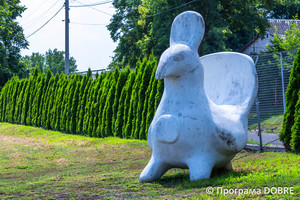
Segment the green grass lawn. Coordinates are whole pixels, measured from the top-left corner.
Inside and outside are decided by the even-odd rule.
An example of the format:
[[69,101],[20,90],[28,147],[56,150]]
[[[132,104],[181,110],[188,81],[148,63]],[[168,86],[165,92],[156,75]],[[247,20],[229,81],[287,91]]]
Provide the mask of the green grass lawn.
[[[279,134],[281,132],[282,128],[283,119],[283,115],[276,115],[278,116],[273,116],[267,119],[261,121],[261,131],[264,133],[274,133]],[[248,130],[253,131],[259,130],[258,129],[258,124],[256,123],[249,125]]]
[[[151,152],[145,141],[120,139],[116,138],[107,138],[103,139],[63,134],[55,131],[49,131],[38,128],[4,123],[0,123],[0,199],[254,199],[285,199],[300,198],[300,155],[289,153],[277,153],[273,152],[257,153],[243,151],[237,155],[233,162],[234,170],[230,172],[222,171],[214,171],[210,180],[189,182],[189,170],[174,169],[167,172],[159,181],[152,183],[139,183],[138,177],[150,158]],[[292,187],[293,194],[257,194],[244,194],[230,194],[224,195],[224,192],[231,192],[236,189],[241,191],[247,189],[264,190],[264,187],[287,187]],[[212,194],[208,194],[205,189],[210,186],[215,190]]]

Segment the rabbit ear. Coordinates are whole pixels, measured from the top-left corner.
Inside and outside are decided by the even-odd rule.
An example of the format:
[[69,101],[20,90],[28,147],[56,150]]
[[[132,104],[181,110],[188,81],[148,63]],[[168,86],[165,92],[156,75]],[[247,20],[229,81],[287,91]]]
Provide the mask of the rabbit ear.
[[187,11],[178,15],[174,20],[171,29],[170,40],[170,44],[171,46],[175,44],[185,44],[197,51],[200,44],[203,38],[205,29],[205,24],[203,18],[199,13],[192,11]]

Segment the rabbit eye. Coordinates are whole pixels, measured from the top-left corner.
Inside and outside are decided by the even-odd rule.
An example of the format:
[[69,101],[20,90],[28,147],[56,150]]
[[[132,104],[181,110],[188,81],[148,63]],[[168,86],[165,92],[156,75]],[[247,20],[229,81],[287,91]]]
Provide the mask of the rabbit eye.
[[173,60],[177,62],[179,62],[184,60],[184,56],[181,54],[177,54],[179,55],[174,56]]

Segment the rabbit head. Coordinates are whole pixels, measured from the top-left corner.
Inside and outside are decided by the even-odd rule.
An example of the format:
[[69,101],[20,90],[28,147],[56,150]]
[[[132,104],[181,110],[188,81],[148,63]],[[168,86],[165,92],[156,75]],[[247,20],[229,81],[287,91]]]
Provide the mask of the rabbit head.
[[172,25],[171,29],[170,42],[170,46],[162,55],[159,62],[156,73],[156,79],[162,79],[170,77],[179,77],[185,74],[193,71],[202,64],[201,63],[198,54],[198,49],[201,42],[203,38],[204,34],[205,27],[203,18],[200,14],[193,11],[186,11],[175,18]]

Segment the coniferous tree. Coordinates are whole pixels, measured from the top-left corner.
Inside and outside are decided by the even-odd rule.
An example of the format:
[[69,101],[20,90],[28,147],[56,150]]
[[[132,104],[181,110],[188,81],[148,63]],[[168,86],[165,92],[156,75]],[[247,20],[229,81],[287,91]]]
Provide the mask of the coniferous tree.
[[81,102],[84,94],[84,90],[86,86],[88,78],[87,76],[83,76],[82,80],[81,78],[80,86],[78,94],[78,104],[76,110],[76,117],[77,115],[76,124],[76,128],[75,132],[76,134],[80,134],[78,125],[79,124],[80,116]]
[[41,89],[41,83],[43,74],[41,73],[39,68],[35,68],[34,73],[36,77],[35,76],[35,81],[34,86],[35,84],[35,90],[33,96],[33,98],[29,101],[31,102],[31,106],[29,114],[31,120],[31,124],[34,126],[36,126],[36,119],[38,114],[37,111],[38,111],[36,103],[39,98],[39,93]]
[[11,102],[12,102],[11,105],[11,110],[9,122],[14,123],[15,123],[14,119],[14,115],[16,106],[16,101],[17,103],[16,99],[19,88],[19,78],[15,76],[14,78],[13,76],[14,81],[13,82],[13,90]]
[[0,93],[0,121],[2,121],[2,119],[3,113],[2,115],[3,111],[4,97],[4,90],[5,89],[1,88]]
[[154,62],[150,64],[152,69],[150,81],[146,92],[145,97],[142,115],[141,126],[140,125],[139,138],[142,139],[146,139],[147,135],[147,130],[148,132],[149,125],[147,120],[152,120],[154,112],[153,113],[155,99],[153,98],[154,96],[153,88],[157,89],[156,88],[156,84],[155,75],[157,62]]
[[87,132],[92,138],[93,134],[93,130],[91,129],[93,129],[94,113],[93,111],[94,107],[94,102],[93,102],[96,91],[96,89],[98,86],[98,82],[97,80],[93,80],[94,84],[91,90],[91,95],[90,95],[88,100],[90,107],[89,105],[88,113],[89,119],[88,117],[87,126]]
[[43,73],[39,73],[36,85],[37,85],[37,87],[35,97],[33,100],[32,107],[32,124],[35,126],[39,126],[38,122],[40,111],[40,106],[42,98],[43,90],[45,82],[45,75]]
[[[144,67],[142,78],[140,82],[140,85],[138,93],[138,102],[137,107],[136,118],[134,122],[132,123],[135,123],[134,136],[134,138],[140,138],[140,130],[144,130],[141,126],[142,118],[143,118],[142,114],[143,114],[147,114],[145,112],[143,113],[145,99],[147,99],[147,90],[151,77],[152,73],[152,70],[156,64],[153,55],[151,55],[147,61],[145,68]],[[148,95],[149,97],[149,93],[148,91]]]
[[97,79],[99,76],[98,70],[95,75],[95,79]]
[[298,100],[296,105],[295,108],[294,123],[291,130],[292,132],[291,140],[290,144],[291,148],[294,152],[300,153],[300,91],[299,89],[298,96]]
[[69,131],[68,130],[67,124],[68,122],[68,116],[69,110],[68,105],[70,104],[69,102],[71,98],[70,95],[73,95],[70,93],[74,93],[74,91],[71,91],[74,85],[74,75],[70,75],[66,80],[67,81],[66,85],[66,88],[64,92],[62,103],[61,112],[61,117],[60,122],[61,130],[65,132]]
[[163,94],[164,90],[164,82],[161,80],[159,80],[157,84],[157,89],[155,97],[155,111],[158,107]]
[[2,106],[2,117],[1,121],[7,121],[8,109],[9,98],[10,94],[9,94],[11,82],[12,82],[12,79],[10,79],[4,86],[2,90],[1,91],[3,95],[2,98],[3,105]]
[[298,97],[298,93],[300,90],[300,49],[299,49],[294,60],[293,67],[290,75],[289,84],[288,84],[285,96],[286,100],[286,111],[284,114],[283,125],[282,130],[279,135],[280,139],[284,144],[287,150],[291,150],[290,142],[291,142],[292,131],[291,129],[295,122],[295,108],[297,103]]
[[78,118],[77,131],[78,133],[82,134],[84,133],[83,129],[83,125],[85,114],[86,108],[87,98],[92,82],[92,78],[87,76],[84,77],[87,79],[87,83],[85,88],[82,90],[84,90],[83,95],[79,95],[82,97],[80,103],[80,108],[78,116],[79,120]]
[[76,133],[77,116],[76,113],[77,115],[77,110],[79,99],[79,95],[81,84],[79,80],[77,81],[76,82],[76,86],[74,95],[72,101],[71,107],[71,111],[70,115],[71,113],[70,120],[69,131],[72,133]]
[[[120,72],[118,80],[116,86],[116,88],[114,100],[112,111],[112,127],[111,129],[114,135],[116,135],[116,131],[115,129],[117,117],[118,110],[120,105],[120,102],[119,102],[121,94],[127,79],[130,72],[130,68],[128,66],[124,71]],[[122,101],[121,105],[123,103]],[[125,100],[124,98],[123,101]]]
[[4,117],[4,121],[8,122],[9,116],[10,101],[11,99],[11,92],[12,84],[13,80],[11,78],[8,82],[6,91],[5,103],[4,107],[5,105],[4,110],[5,108]]
[[99,124],[97,128],[97,132],[100,137],[105,137],[105,124],[106,116],[105,109],[106,101],[110,87],[112,76],[113,78],[113,74],[111,71],[107,73],[104,80],[105,82],[103,86],[106,89],[102,91],[102,94],[100,99],[99,108],[99,112],[98,116],[99,120]]
[[97,98],[99,93],[101,93],[100,89],[102,81],[102,76],[94,80],[95,82],[95,83],[90,101],[91,105],[90,114],[89,122],[88,131],[91,136],[96,137],[97,135],[96,131],[96,127],[95,123],[96,123],[98,117],[99,105],[98,101],[100,101]]
[[[122,135],[123,118],[124,116],[124,106],[127,92],[127,80],[126,83],[121,92],[121,95],[119,99],[118,98],[119,106],[118,104],[118,109],[115,122],[113,125],[114,128],[113,129],[114,137],[120,137],[121,139]],[[130,78],[129,76],[128,78]],[[117,100],[116,98],[115,100]]]
[[[16,99],[15,108],[13,118],[14,123],[19,123],[18,119],[17,121],[18,109],[18,103],[20,99],[20,95],[23,87],[23,83],[22,80],[19,80],[19,81],[18,85],[19,84],[17,92],[15,99]],[[0,116],[0,120],[1,122],[1,118]],[[0,103],[1,104],[1,101]],[[1,108],[1,105],[0,106]]]
[[23,108],[23,107],[25,96],[26,89],[29,81],[27,80],[29,79],[23,79],[22,82],[23,82],[22,85],[23,85],[22,90],[20,94],[19,102],[17,104],[17,109],[18,109],[16,117],[16,121],[18,121],[21,125],[22,123],[22,119],[21,119]]
[[122,131],[123,133],[122,129],[124,121],[123,119],[125,114],[124,112],[125,106],[126,97],[128,93],[128,84],[131,84],[129,83],[133,78],[132,79],[133,70],[132,72],[128,66],[123,73],[124,73],[125,78],[126,78],[121,91],[120,98],[116,97],[115,100],[114,104],[118,104],[116,109],[116,106],[113,115],[113,120],[114,118],[113,124],[113,128],[112,129],[115,137],[119,137],[121,138],[123,136]]
[[88,68],[87,75],[85,76],[89,77],[92,77],[92,73],[90,68]]
[[[121,128],[121,123],[122,125],[122,129],[117,132],[121,131],[122,133],[122,137],[125,138],[130,137],[130,136],[129,132],[126,132],[127,123],[128,117],[129,119],[130,101],[131,103],[132,90],[135,83],[136,77],[136,71],[131,71],[131,74],[130,72],[128,80],[126,83],[126,97],[124,103],[124,111],[122,123],[120,122],[119,128],[120,126]],[[120,117],[122,117],[121,115]]]
[[13,79],[11,79],[8,85],[8,91],[6,99],[6,110],[5,121],[8,122],[9,122],[9,121],[11,117],[11,111],[12,101],[12,97],[14,85],[15,80]]
[[58,93],[57,104],[55,112],[56,113],[55,124],[55,130],[62,130],[62,123],[61,123],[63,116],[64,106],[63,108],[64,103],[65,91],[68,84],[68,80],[66,74],[62,73],[60,76],[61,83],[61,87],[59,88]]
[[137,108],[139,96],[138,95],[140,94],[138,94],[140,86],[140,80],[142,79],[144,68],[147,62],[147,61],[146,57],[141,64],[141,62],[138,62],[136,67],[137,71],[137,75],[136,75],[134,84],[132,89],[132,93],[130,101],[130,106],[128,112],[128,117],[126,122],[125,133],[126,137],[134,137],[133,132],[134,134],[135,124],[135,119]]
[[59,79],[59,77],[58,72],[55,76],[54,80],[53,85],[49,94],[49,98],[50,98],[47,110],[46,124],[46,128],[49,129],[54,129],[54,125],[55,127],[53,120],[55,112],[55,103],[57,94]]
[[48,96],[47,96],[48,94],[47,93],[49,85],[49,80],[50,82],[51,77],[54,77],[53,76],[50,70],[47,70],[47,71],[44,84],[43,87],[42,89],[41,87],[41,94],[42,94],[40,103],[39,107],[38,120],[37,118],[38,123],[37,121],[37,126],[42,127],[43,125],[43,116],[45,115],[45,111],[44,108],[46,103],[47,105],[47,100]]
[[36,92],[38,85],[37,86],[37,81],[40,71],[38,67],[36,67],[33,72],[32,77],[33,81],[32,85],[30,89],[31,93],[29,100],[29,105],[27,118],[26,120],[28,125],[33,125],[33,115],[34,117],[33,108],[33,102],[35,98],[36,94]]
[[107,96],[103,114],[103,120],[104,124],[102,124],[102,129],[104,132],[105,136],[112,136],[113,134],[111,129],[112,125],[113,108],[115,93],[116,87],[116,83],[118,79],[119,75],[119,71],[117,68],[114,72],[110,81],[109,91]]
[[42,109],[42,114],[41,123],[43,128],[48,129],[47,123],[48,111],[50,101],[51,97],[53,94],[52,92],[55,79],[52,73],[50,71],[51,76],[49,80],[48,85],[45,92],[45,96]]
[[50,103],[50,107],[51,106],[49,110],[50,118],[50,129],[56,130],[55,129],[56,118],[57,112],[56,114],[57,109],[56,109],[58,105],[59,91],[61,90],[59,90],[62,85],[62,80],[59,74],[57,73],[55,76],[55,83],[56,83],[53,95],[52,102]]
[[68,92],[66,105],[64,111],[64,117],[65,115],[64,121],[65,131],[69,133],[71,132],[70,130],[70,126],[72,111],[72,101],[74,97],[75,93],[77,79],[77,75],[73,74],[70,78],[70,80]]
[[3,104],[2,107],[3,105],[2,120],[0,120],[4,122],[6,121],[6,117],[7,109],[6,111],[7,98],[7,94],[9,89],[9,85],[11,80],[8,80],[4,86],[3,87],[1,91],[3,93],[3,97],[1,98],[3,98],[2,102],[3,100]]
[[3,97],[4,99],[3,93],[4,95],[3,90],[4,92],[3,88],[1,88],[0,93],[0,121],[2,121],[3,106],[4,102]]
[[77,119],[76,124],[77,122],[76,127],[76,132],[77,134],[81,134],[80,129],[80,127],[78,127],[80,123],[81,118],[80,113],[81,110],[83,106],[82,103],[82,101],[84,97],[85,88],[87,87],[88,79],[88,77],[87,76],[83,76],[82,80],[81,81],[79,92],[79,96],[77,109],[76,113]]
[[94,116],[95,112],[94,114],[95,105],[93,99],[94,101],[95,94],[99,84],[99,81],[95,80],[94,79],[95,84],[94,82],[94,87],[93,87],[91,92],[92,92],[90,97],[89,100],[90,105],[89,114],[88,129],[87,129],[90,136],[92,137],[93,135],[93,128]]
[[6,105],[6,99],[7,89],[9,82],[9,80],[3,87],[1,90],[1,116],[0,121],[4,121],[3,122],[5,121]]
[[92,97],[93,88],[95,83],[95,81],[92,81],[88,90],[87,96],[86,98],[86,102],[84,115],[83,120],[83,126],[82,130],[85,135],[90,135],[90,133],[88,131],[89,120],[90,116],[89,116],[90,114],[90,110],[92,105],[91,106],[91,101],[90,101]]
[[11,111],[12,101],[12,97],[14,86],[14,84],[15,80],[13,79],[12,78],[9,84],[9,90],[8,94],[9,94],[7,97],[7,104],[6,108],[7,112],[6,117],[6,122],[10,122],[11,117],[11,113],[12,109]]
[[106,88],[104,86],[105,82],[104,79],[106,75],[106,73],[100,73],[102,74],[98,76],[98,79],[100,79],[101,83],[99,86],[101,86],[97,89],[98,91],[97,97],[96,95],[94,101],[95,102],[93,112],[94,110],[94,117],[93,126],[94,124],[92,135],[95,137],[100,137],[99,132],[97,131],[99,123],[99,117],[100,101],[102,94]]
[[26,122],[29,106],[29,101],[31,93],[31,90],[33,82],[33,78],[31,77],[29,77],[28,83],[26,88],[25,91],[23,102],[22,112],[21,117],[21,124],[27,125],[27,122]]

